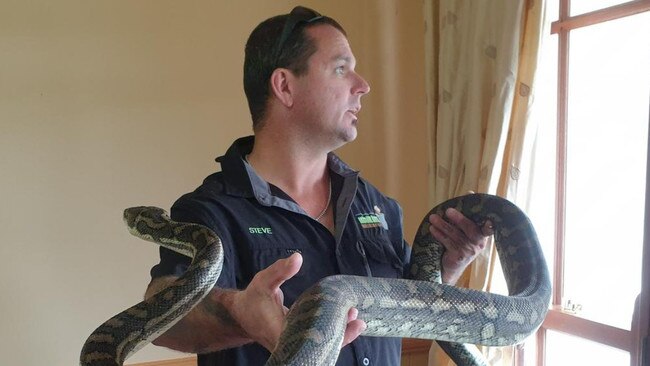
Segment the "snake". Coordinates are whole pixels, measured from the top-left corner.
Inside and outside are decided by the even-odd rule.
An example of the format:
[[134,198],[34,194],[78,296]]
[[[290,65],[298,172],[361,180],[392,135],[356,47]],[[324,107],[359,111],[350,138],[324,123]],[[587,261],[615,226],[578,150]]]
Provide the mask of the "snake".
[[[534,227],[525,213],[509,200],[489,194],[474,193],[447,200],[430,210],[419,225],[412,247],[410,271],[405,279],[336,275],[324,278],[309,288],[294,302],[287,315],[285,327],[265,366],[292,365],[326,366],[335,365],[343,339],[349,308],[355,307],[367,326],[362,336],[415,338],[436,340],[455,363],[462,366],[488,365],[486,361],[473,345],[504,346],[521,343],[539,328],[548,310],[551,296],[551,283],[544,255]],[[193,258],[186,272],[169,286],[153,296],[123,311],[106,321],[90,334],[81,349],[80,366],[121,366],[128,357],[166,331],[197,305],[216,284],[223,262],[223,250],[220,238],[207,227],[197,224],[176,222],[170,219],[164,210],[156,207],[133,207],[124,210],[124,221],[133,235],[158,244]],[[437,214],[448,220],[445,213],[448,208],[455,208],[478,225],[491,221],[494,234],[494,242],[502,267],[509,295],[497,294],[443,284],[441,262],[445,247],[429,233],[429,215]]]

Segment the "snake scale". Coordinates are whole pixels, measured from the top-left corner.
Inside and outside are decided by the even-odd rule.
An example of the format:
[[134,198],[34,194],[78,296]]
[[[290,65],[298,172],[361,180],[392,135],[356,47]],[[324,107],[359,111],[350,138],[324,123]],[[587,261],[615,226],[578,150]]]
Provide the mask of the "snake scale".
[[[435,207],[425,216],[413,242],[410,280],[337,275],[324,278],[303,293],[290,309],[285,330],[266,365],[335,365],[341,345],[349,307],[356,307],[359,311],[358,317],[366,322],[365,336],[399,337],[436,339],[458,365],[486,365],[480,354],[465,343],[493,346],[511,345],[521,342],[539,327],[547,311],[551,294],[551,284],[544,256],[532,224],[523,212],[508,200],[486,194],[472,194],[449,200]],[[213,287],[220,273],[223,256],[220,239],[205,226],[171,221],[162,209],[150,206],[125,209],[124,219],[132,234],[193,257],[192,263],[184,275],[158,294],[118,314],[101,325],[89,336],[82,349],[80,366],[121,366],[125,359],[169,328],[192,309]],[[493,225],[495,242],[510,296],[493,294],[441,284],[440,260],[444,249],[429,233],[428,216],[432,213],[443,214],[448,207],[454,207],[479,225],[490,219]]]

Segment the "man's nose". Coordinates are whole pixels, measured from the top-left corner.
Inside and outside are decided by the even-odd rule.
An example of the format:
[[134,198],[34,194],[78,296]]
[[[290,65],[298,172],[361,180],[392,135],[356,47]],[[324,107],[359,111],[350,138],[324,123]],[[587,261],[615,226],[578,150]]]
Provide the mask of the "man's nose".
[[355,89],[353,90],[354,94],[361,94],[363,95],[369,93],[370,89],[370,87],[368,83],[361,75],[357,74],[356,73],[357,81],[356,79]]

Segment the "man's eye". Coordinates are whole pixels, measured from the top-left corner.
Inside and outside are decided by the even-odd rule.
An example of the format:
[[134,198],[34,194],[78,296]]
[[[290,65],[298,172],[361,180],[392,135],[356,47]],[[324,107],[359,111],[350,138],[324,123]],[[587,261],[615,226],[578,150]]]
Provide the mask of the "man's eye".
[[340,75],[344,74],[345,70],[345,67],[344,66],[340,66],[336,68],[335,71],[336,74]]

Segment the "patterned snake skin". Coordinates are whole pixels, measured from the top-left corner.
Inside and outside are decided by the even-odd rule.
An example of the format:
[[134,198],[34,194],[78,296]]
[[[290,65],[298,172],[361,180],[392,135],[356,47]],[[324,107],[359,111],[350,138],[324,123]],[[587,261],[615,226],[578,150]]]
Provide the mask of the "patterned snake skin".
[[[472,194],[449,200],[435,207],[424,218],[413,243],[411,280],[374,278],[340,275],[325,278],[303,293],[290,310],[285,330],[266,365],[299,365],[326,366],[335,364],[342,341],[349,307],[356,307],[359,311],[358,317],[368,324],[364,336],[400,337],[436,339],[458,365],[487,365],[474,347],[467,347],[463,343],[498,346],[520,343],[538,328],[545,316],[550,301],[551,287],[545,260],[534,229],[525,214],[507,200],[486,194]],[[83,346],[80,366],[122,365],[125,359],[169,328],[192,309],[213,287],[220,273],[223,256],[220,239],[204,226],[171,222],[161,209],[141,207],[125,209],[125,221],[133,234],[195,258],[186,273],[165,290],[111,318],[93,332]],[[428,216],[432,213],[443,214],[448,207],[454,207],[479,225],[490,219],[493,225],[496,245],[500,257],[510,296],[498,295],[441,284],[440,261],[444,248],[429,235]]]

